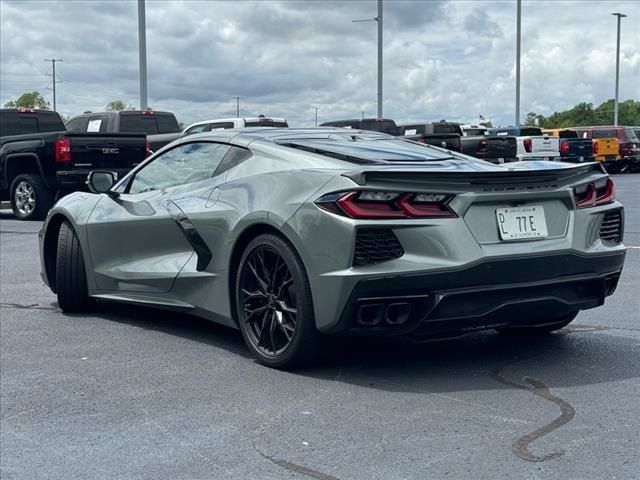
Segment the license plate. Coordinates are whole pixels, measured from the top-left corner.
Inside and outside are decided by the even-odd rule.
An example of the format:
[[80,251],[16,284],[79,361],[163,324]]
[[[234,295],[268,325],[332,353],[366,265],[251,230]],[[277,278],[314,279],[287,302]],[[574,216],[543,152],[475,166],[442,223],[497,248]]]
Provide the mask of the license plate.
[[548,234],[543,206],[527,206],[525,207],[501,208],[496,209],[496,214],[497,224],[501,240],[535,239],[547,237]]

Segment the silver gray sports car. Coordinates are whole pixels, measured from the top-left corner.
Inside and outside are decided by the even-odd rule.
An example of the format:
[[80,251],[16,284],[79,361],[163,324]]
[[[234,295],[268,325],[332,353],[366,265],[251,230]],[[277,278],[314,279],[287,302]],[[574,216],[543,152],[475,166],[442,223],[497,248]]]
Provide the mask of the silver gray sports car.
[[292,367],[316,358],[327,335],[366,335],[432,337],[489,329],[514,333],[547,333],[569,324],[580,310],[598,307],[615,289],[625,260],[622,205],[615,200],[614,183],[598,164],[535,162],[495,165],[439,148],[372,132],[329,128],[307,129],[259,129],[217,131],[185,137],[160,150],[116,183],[111,172],[93,172],[87,181],[93,193],[76,192],[61,199],[50,211],[40,235],[43,279],[56,294],[62,311],[76,312],[95,307],[96,299],[134,303],[192,313],[241,330],[248,347],[261,363],[275,367]]

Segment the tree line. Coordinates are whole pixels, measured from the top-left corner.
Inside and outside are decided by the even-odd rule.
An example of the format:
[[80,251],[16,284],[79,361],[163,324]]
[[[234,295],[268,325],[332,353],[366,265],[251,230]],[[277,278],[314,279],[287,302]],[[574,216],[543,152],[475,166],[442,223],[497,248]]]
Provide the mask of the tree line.
[[[580,103],[569,109],[564,111],[556,112],[546,117],[542,115],[532,112],[528,113],[523,122],[524,125],[536,125],[546,128],[559,128],[596,125],[612,125],[614,117],[614,99],[609,99],[596,107],[591,103]],[[619,125],[636,126],[640,125],[640,101],[627,100],[619,103]]]

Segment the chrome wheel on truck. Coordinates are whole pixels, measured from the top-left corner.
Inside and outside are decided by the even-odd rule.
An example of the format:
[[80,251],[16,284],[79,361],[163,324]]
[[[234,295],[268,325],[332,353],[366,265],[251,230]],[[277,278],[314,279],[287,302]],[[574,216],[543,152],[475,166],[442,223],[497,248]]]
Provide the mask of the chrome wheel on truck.
[[31,174],[20,174],[12,182],[10,191],[11,205],[13,211],[16,217],[21,220],[36,220],[43,219],[54,202],[51,193],[40,176]]

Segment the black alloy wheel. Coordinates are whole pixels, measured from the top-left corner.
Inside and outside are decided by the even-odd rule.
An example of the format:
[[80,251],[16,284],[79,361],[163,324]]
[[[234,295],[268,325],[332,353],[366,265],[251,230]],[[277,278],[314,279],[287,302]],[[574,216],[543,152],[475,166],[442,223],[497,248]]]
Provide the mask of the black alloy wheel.
[[310,289],[305,270],[300,258],[288,242],[274,235],[260,235],[250,243],[241,259],[236,282],[236,310],[241,331],[247,345],[261,363],[278,368],[298,366],[314,356],[317,349],[319,335],[315,327]]

